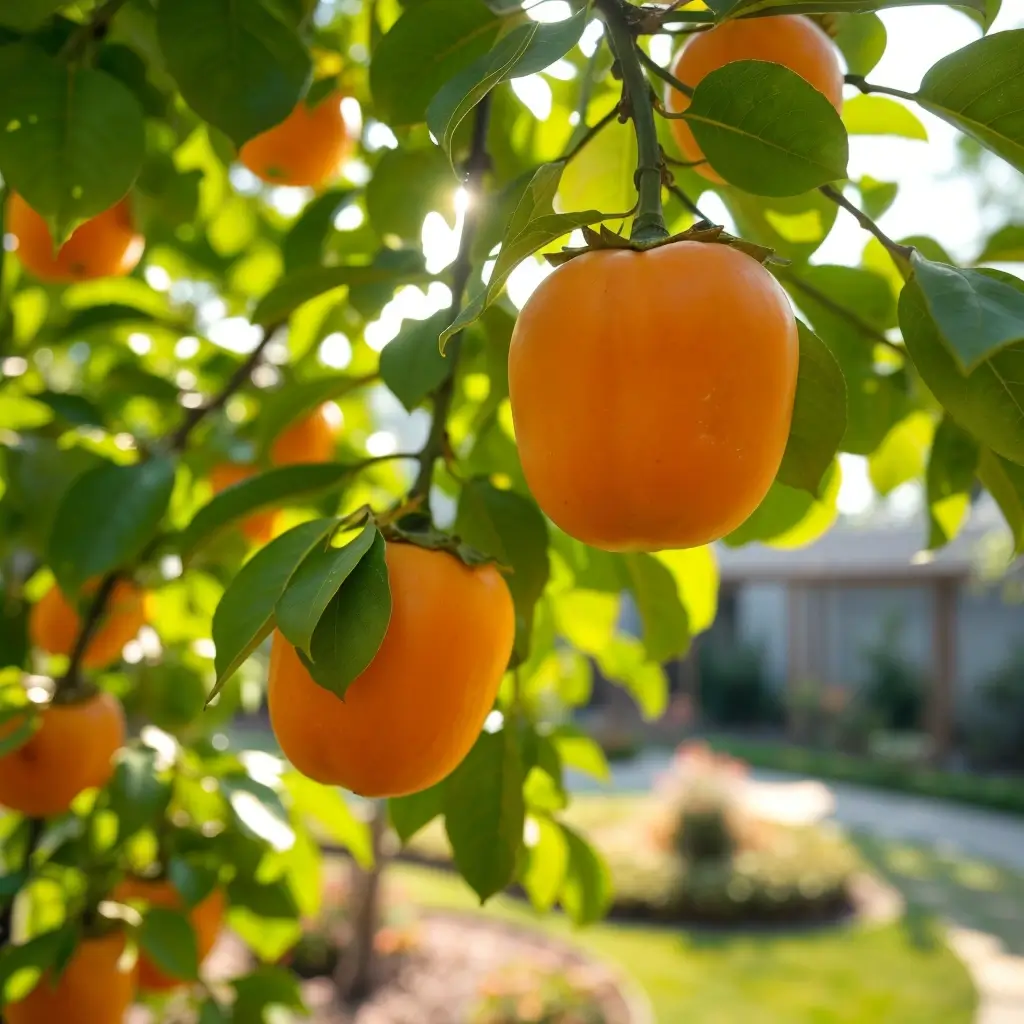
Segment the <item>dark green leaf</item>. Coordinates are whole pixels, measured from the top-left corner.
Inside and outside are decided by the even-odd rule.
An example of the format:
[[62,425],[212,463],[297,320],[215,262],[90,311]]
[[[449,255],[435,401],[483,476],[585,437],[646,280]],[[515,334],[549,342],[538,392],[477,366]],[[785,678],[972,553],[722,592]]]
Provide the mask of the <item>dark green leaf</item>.
[[136,749],[126,748],[119,754],[113,777],[109,786],[109,808],[117,816],[119,824],[118,838],[123,841],[145,827],[151,827],[162,818],[171,798],[171,786],[169,781],[162,778],[157,768],[156,754],[147,748]]
[[610,905],[612,896],[612,886],[609,871],[599,853],[577,833],[567,826],[561,825],[568,848],[568,863],[565,882],[560,895],[560,901],[567,914],[578,925],[593,923],[602,918]]
[[803,323],[798,321],[800,340],[800,364],[791,430],[778,478],[781,483],[806,490],[815,496],[819,494],[822,479],[836,455],[847,427],[846,406],[846,385],[838,363],[827,346]]
[[232,1017],[229,1010],[223,1007],[211,996],[202,1003],[199,1009],[199,1015],[197,1024],[232,1024]]
[[861,205],[864,211],[870,217],[877,220],[891,207],[897,196],[899,188],[897,183],[879,181],[869,176],[862,176],[856,184],[861,195]]
[[311,659],[299,654],[315,681],[342,699],[350,685],[372,661],[383,641],[390,620],[392,608],[391,594],[385,555],[386,546],[383,538],[374,526],[370,549],[359,561],[327,607],[313,633],[310,647]]
[[1024,172],[1024,28],[988,35],[937,62],[924,77],[917,100],[926,108],[1004,158],[1020,171]]
[[140,171],[144,149],[143,112],[137,100],[120,82],[103,72],[59,62],[29,44],[17,44],[0,48],[0,170],[9,185],[23,196],[31,206],[46,217],[56,238],[63,241],[78,222],[104,211],[124,196]]
[[142,924],[137,933],[139,946],[159,969],[174,977],[193,981],[198,975],[198,954],[196,934],[187,916],[182,912],[159,907],[152,907],[144,913]]
[[324,245],[333,230],[334,221],[339,212],[353,202],[353,190],[346,187],[327,191],[317,197],[307,205],[300,216],[290,228],[281,243],[281,252],[286,272],[290,273],[305,267],[316,267],[322,263]]
[[176,0],[159,4],[158,28],[161,50],[186,102],[203,118],[227,134],[239,146],[283,121],[302,98],[311,76],[311,59],[295,30],[269,10],[262,0]]
[[549,575],[547,522],[533,501],[512,491],[499,489],[484,478],[468,481],[462,491],[455,527],[456,531],[468,544],[489,555],[511,571],[506,580],[514,602],[516,614],[516,653],[522,661],[528,656],[535,606],[545,588]]
[[[902,291],[899,307],[900,325],[910,357],[928,388],[959,424],[998,454],[1020,464],[1024,464],[1024,343],[1014,344],[1002,349],[967,375],[963,374],[931,315],[919,281],[915,276]],[[993,270],[976,271],[1024,292],[1024,283],[1009,275]]]
[[228,898],[232,907],[243,907],[259,917],[270,919],[294,918],[298,912],[294,897],[286,881],[280,880],[268,883],[262,883],[249,879],[237,877],[228,884]]
[[380,357],[380,370],[383,381],[408,410],[412,411],[448,377],[452,370],[452,360],[444,357],[439,350],[437,338],[450,319],[450,314],[445,310],[423,321],[406,321],[398,335],[384,347]]
[[267,326],[282,322],[301,305],[325,293],[344,286],[352,287],[379,284],[395,285],[425,280],[427,276],[421,267],[409,269],[367,264],[322,267],[303,267],[287,275],[266,295],[261,299],[252,315],[252,322]]
[[1024,467],[1003,459],[990,450],[983,449],[980,456],[979,469],[979,477],[999,506],[1012,535],[1015,555],[1024,554]]
[[159,457],[130,466],[103,465],[80,476],[67,492],[56,515],[49,543],[49,561],[64,590],[76,593],[86,581],[131,563],[153,538],[170,501],[175,475],[175,463],[170,457]]
[[391,798],[388,802],[390,821],[403,845],[407,843],[413,836],[443,812],[444,808],[444,784],[440,783],[420,792],[401,797]]
[[188,860],[183,857],[172,857],[168,864],[168,877],[176,890],[181,896],[187,908],[195,907],[209,896],[217,886],[219,879],[219,873],[215,868]]
[[318,545],[322,545],[337,525],[337,520],[330,518],[300,524],[274,540],[250,559],[227,588],[213,616],[212,635],[216,648],[217,683],[210,696],[210,700],[273,629],[275,607],[293,574],[306,556]]
[[0,11],[0,25],[23,31],[27,31],[37,27],[55,12],[64,4],[65,0],[5,0],[3,7]]
[[884,24],[875,13],[845,15],[841,20],[834,40],[844,57],[849,71],[853,75],[866,76],[871,72],[884,55],[887,43],[887,32]]
[[302,1014],[306,1013],[297,977],[283,967],[265,966],[248,975],[231,981],[236,993],[231,1020],[233,1024],[264,1024],[265,1018],[264,1011],[270,1006],[279,1006]]
[[387,151],[382,155],[366,188],[365,199],[368,218],[379,236],[395,235],[403,239],[419,241],[424,219],[432,209],[454,217],[451,169],[448,159],[434,146],[424,149],[396,149]]
[[1024,224],[1012,224],[1004,227],[995,232],[987,241],[976,262],[1024,262]]
[[46,932],[23,944],[15,945],[5,943],[0,949],[0,1005],[6,1001],[7,986],[15,975],[27,969],[33,969],[41,974],[56,965],[67,948],[69,940],[73,940],[76,934],[73,925],[66,925],[55,930]]
[[82,395],[50,391],[45,391],[31,396],[35,400],[41,402],[49,407],[62,419],[72,426],[104,426],[103,413],[96,404]]
[[370,84],[379,116],[390,125],[409,124],[424,120],[428,103],[444,83],[489,49],[498,33],[500,19],[478,0],[427,0],[408,8],[374,49],[370,71]]
[[483,733],[463,762],[446,781],[444,800],[446,830],[459,871],[483,902],[510,884],[513,880],[522,843],[525,814],[522,790],[524,777],[520,746],[516,732],[506,723],[506,728],[496,733]]
[[1024,341],[1024,283],[1014,279],[1008,282],[985,271],[964,270],[925,259],[916,251],[910,260],[913,270],[933,322],[963,371],[969,373],[1003,348]]
[[258,420],[258,444],[261,454],[268,455],[274,442],[287,427],[304,415],[312,412],[328,401],[340,398],[368,382],[368,378],[353,378],[338,374],[305,381],[292,381],[264,399]]
[[314,548],[294,573],[277,603],[275,611],[277,626],[290,643],[308,655],[314,631],[329,605],[379,535],[375,525],[368,523],[356,537],[343,547]]
[[643,641],[648,657],[655,662],[665,662],[686,652],[690,643],[689,617],[680,599],[677,585],[673,574],[653,556],[646,554],[626,554],[623,558],[629,585],[635,600],[643,628]]
[[757,61],[736,61],[710,73],[698,85],[685,117],[711,166],[731,184],[756,195],[794,196],[836,179],[845,178],[849,151],[847,136],[840,117],[828,99],[794,72],[780,65]]
[[955,537],[969,510],[971,491],[978,468],[980,449],[974,438],[946,415],[936,430],[927,468],[926,482],[929,513],[929,536],[928,547],[933,550],[943,546]]
[[223,529],[244,518],[253,512],[264,508],[303,503],[339,488],[353,472],[353,467],[334,463],[302,464],[279,467],[245,479],[223,490],[198,511],[178,538],[178,547],[184,558],[188,558]]

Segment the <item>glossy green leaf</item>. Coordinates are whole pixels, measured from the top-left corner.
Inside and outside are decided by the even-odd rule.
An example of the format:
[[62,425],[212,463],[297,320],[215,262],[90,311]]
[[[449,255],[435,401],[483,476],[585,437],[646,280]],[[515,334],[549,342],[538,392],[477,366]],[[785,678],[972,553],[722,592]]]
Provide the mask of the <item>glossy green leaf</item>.
[[270,919],[290,919],[296,917],[298,909],[288,884],[282,880],[264,883],[236,876],[228,885],[228,898],[232,907],[239,907],[247,909],[258,917]]
[[444,812],[444,783],[439,783],[423,791],[402,797],[392,798],[388,801],[388,808],[390,821],[403,845],[428,824]]
[[283,20],[262,0],[176,0],[159,4],[157,24],[161,50],[186,102],[203,118],[221,130],[239,146],[284,120],[303,96],[312,73],[309,54],[293,28]]
[[876,451],[869,457],[869,477],[876,491],[884,497],[903,484],[922,477],[926,468],[927,455],[934,438],[935,424],[932,416],[923,412],[915,412],[892,428]]
[[569,844],[560,825],[545,815],[531,819],[536,839],[528,849],[526,865],[521,877],[521,882],[534,908],[541,913],[549,912],[557,901],[564,884],[569,863]]
[[643,639],[648,658],[656,662],[664,662],[683,654],[689,649],[690,637],[688,614],[680,599],[675,579],[670,570],[650,554],[628,554],[623,557],[627,581],[636,603],[642,625]]
[[928,548],[934,550],[945,545],[956,536],[966,517],[970,507],[972,489],[979,466],[980,448],[974,438],[955,423],[951,417],[945,416],[936,430],[927,466],[926,484],[929,518],[929,531]]
[[315,681],[343,700],[349,686],[371,662],[381,646],[391,617],[392,605],[390,585],[385,557],[385,540],[374,527],[372,531],[372,543],[326,608],[314,630],[310,644],[310,658],[300,655]]
[[917,98],[923,106],[1001,156],[1020,171],[1024,172],[1024,28],[989,35],[944,58],[931,68],[922,82]]
[[125,195],[141,169],[144,149],[143,112],[137,100],[119,81],[104,72],[59,62],[28,43],[0,47],[0,171],[8,184],[49,221],[54,238],[64,240],[76,224],[109,208]]
[[862,209],[872,218],[877,220],[891,207],[897,196],[899,189],[898,183],[879,181],[869,176],[865,175],[858,180],[857,187],[860,192]]
[[486,480],[476,479],[467,482],[462,491],[455,526],[456,533],[467,543],[495,559],[510,571],[505,578],[514,602],[516,617],[516,653],[520,660],[528,657],[533,623],[534,608],[544,589],[549,576],[548,531],[545,518],[532,500],[513,491],[499,489]]
[[300,524],[272,541],[250,559],[226,589],[213,617],[212,636],[216,649],[217,683],[208,699],[213,700],[222,687],[273,629],[275,608],[293,574],[309,553],[319,545],[323,545],[337,525],[337,519],[327,518]]
[[162,818],[172,794],[170,781],[162,777],[157,767],[156,754],[147,748],[126,748],[120,752],[108,790],[110,810],[118,817],[118,835],[121,842],[145,827],[151,827]]
[[711,166],[731,184],[755,195],[796,196],[825,183],[845,178],[849,152],[847,134],[833,104],[797,74],[780,65],[757,61],[736,61],[710,73],[698,85],[684,115]]
[[561,905],[575,924],[582,925],[594,923],[603,917],[611,904],[613,893],[610,873],[603,859],[594,847],[568,826],[562,825],[562,831],[568,847],[569,855],[565,881],[560,896]]
[[155,966],[168,975],[185,980],[195,980],[198,976],[198,954],[196,934],[186,915],[180,911],[153,906],[145,912],[137,935],[139,946]]
[[392,235],[415,241],[420,239],[424,218],[432,209],[454,220],[452,177],[449,160],[432,144],[429,148],[415,149],[400,148],[386,151],[375,167],[373,176],[366,186],[365,199],[368,219],[380,236]]
[[841,18],[835,38],[835,42],[846,62],[849,73],[865,77],[872,71],[884,55],[887,44],[887,31],[884,24],[875,13],[849,14]]
[[428,103],[443,85],[488,50],[496,37],[501,23],[499,18],[478,0],[427,0],[408,8],[377,45],[372,56],[370,71],[370,86],[380,116],[389,124],[402,125],[424,120]]
[[[931,314],[919,281],[915,276],[903,289],[899,307],[900,323],[908,352],[924,382],[950,415],[980,441],[998,454],[1020,464],[1024,464],[1024,343],[1017,343],[1001,349],[967,375],[963,373]],[[1024,293],[1024,283],[992,269],[976,272],[990,276]]]
[[800,357],[796,396],[791,429],[782,463],[777,478],[783,484],[805,490],[817,496],[825,473],[836,455],[847,427],[846,406],[846,385],[838,363],[827,346],[799,320]]
[[465,759],[446,780],[444,801],[446,830],[459,871],[483,902],[509,885],[514,878],[520,849],[522,845],[525,814],[522,789],[524,776],[518,737],[506,721],[506,728],[496,733],[483,733]]
[[912,111],[896,100],[877,95],[858,95],[847,101],[843,106],[842,119],[849,135],[896,136],[909,139],[928,141],[927,129]]
[[49,543],[49,561],[64,590],[76,593],[85,582],[112,570],[126,566],[139,556],[152,538],[167,509],[175,479],[175,461],[167,457],[158,457],[135,465],[121,466],[106,464],[89,471],[76,479],[64,497],[55,519]]
[[281,253],[287,274],[305,267],[315,267],[321,264],[324,254],[324,246],[334,229],[334,220],[339,213],[353,202],[355,190],[348,188],[339,188],[329,190],[319,195],[308,204],[288,231],[281,243]]
[[1003,348],[1024,341],[1024,282],[986,271],[966,270],[927,260],[916,251],[911,260],[914,274],[933,322],[963,371],[969,372]]
[[406,321],[398,335],[384,347],[380,357],[380,370],[383,381],[409,411],[413,410],[448,378],[453,368],[453,361],[440,353],[437,341],[439,334],[450,320],[450,314],[445,310],[423,321]]
[[167,870],[168,878],[181,897],[186,907],[191,908],[202,902],[213,892],[219,881],[219,873],[217,869],[205,864],[196,863],[184,857],[173,857],[168,861]]
[[982,449],[979,464],[979,477],[997,503],[1012,534],[1015,554],[1020,555],[1024,550],[1024,467],[1004,459],[987,449]]
[[329,604],[370,549],[378,535],[376,526],[368,524],[348,543],[342,547],[314,548],[292,575],[276,606],[275,613],[277,627],[289,642],[309,656],[312,637]]
[[713,546],[706,545],[701,547],[656,552],[653,557],[666,567],[675,578],[680,598],[686,610],[690,634],[694,636],[710,628],[717,616],[719,577]]

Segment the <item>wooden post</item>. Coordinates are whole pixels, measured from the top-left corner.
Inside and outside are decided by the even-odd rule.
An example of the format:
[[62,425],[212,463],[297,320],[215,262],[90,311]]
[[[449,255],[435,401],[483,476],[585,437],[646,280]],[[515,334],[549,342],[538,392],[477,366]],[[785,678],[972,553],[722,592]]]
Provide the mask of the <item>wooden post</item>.
[[927,726],[933,745],[933,759],[940,764],[949,754],[953,741],[954,693],[957,654],[956,645],[956,610],[958,591],[958,581],[949,577],[938,580],[934,588],[933,641],[933,677],[926,708]]

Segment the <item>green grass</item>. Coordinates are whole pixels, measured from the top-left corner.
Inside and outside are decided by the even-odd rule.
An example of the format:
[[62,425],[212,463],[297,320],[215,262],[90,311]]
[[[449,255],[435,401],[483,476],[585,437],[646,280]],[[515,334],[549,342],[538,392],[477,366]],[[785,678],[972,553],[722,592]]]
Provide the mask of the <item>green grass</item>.
[[391,873],[392,883],[421,906],[478,912],[530,926],[571,941],[623,969],[646,991],[654,1006],[658,1024],[971,1024],[977,1000],[966,970],[944,944],[937,926],[926,923],[927,939],[896,924],[878,928],[854,926],[802,933],[729,935],[607,924],[576,931],[560,916],[538,917],[525,905],[502,896],[480,911],[468,887],[454,876],[424,868],[396,864]]

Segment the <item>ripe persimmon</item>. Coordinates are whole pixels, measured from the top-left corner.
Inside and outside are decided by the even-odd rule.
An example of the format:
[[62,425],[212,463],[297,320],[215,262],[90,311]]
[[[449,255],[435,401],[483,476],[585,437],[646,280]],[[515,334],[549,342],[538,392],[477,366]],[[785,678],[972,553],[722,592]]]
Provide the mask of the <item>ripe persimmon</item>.
[[273,638],[268,695],[271,723],[283,751],[300,772],[321,783],[339,785],[367,797],[397,796],[426,789],[449,774],[471,749],[493,704],[512,650],[515,626],[511,595],[494,565],[469,566],[453,555],[404,543],[389,543],[385,552],[394,609],[382,645],[368,667],[350,685],[343,701],[313,680],[292,645],[277,631]]
[[326,403],[313,412],[296,420],[279,435],[272,446],[271,461],[278,466],[305,463],[320,463],[329,461],[333,458],[336,440],[340,425],[340,412],[332,403]]
[[[30,817],[49,817],[65,812],[78,794],[87,789],[104,786],[114,773],[113,756],[123,744],[125,736],[125,717],[119,701],[109,693],[101,692],[78,702],[54,703],[34,713],[41,714],[41,724],[25,744],[0,758],[0,805]],[[7,722],[4,729],[14,731],[23,720],[16,716]]]
[[342,95],[338,92],[332,92],[312,106],[305,100],[301,101],[284,121],[244,144],[240,151],[241,163],[268,184],[317,187],[329,181],[337,175],[351,147],[341,108]]
[[13,194],[8,204],[6,230],[17,239],[17,256],[24,267],[41,280],[49,282],[69,282],[129,274],[139,262],[144,248],[144,239],[136,230],[129,200],[125,199],[81,224],[57,252],[46,221],[19,194]]
[[763,500],[779,468],[790,430],[798,366],[798,338],[795,317],[783,289],[756,260],[723,244],[680,241],[646,251],[610,250],[587,252],[560,267],[541,283],[520,313],[511,342],[509,358],[510,397],[515,434],[526,479],[544,512],[567,533],[589,544],[612,551],[639,551],[698,546],[717,540],[741,524]]
[[[710,30],[692,35],[674,60],[673,73],[678,80],[693,88],[707,75],[728,63],[744,60],[759,60],[783,65],[802,77],[824,95],[838,110],[842,109],[844,77],[835,46],[825,31],[807,17],[796,15],[781,15],[771,18],[729,20]],[[704,155],[688,123],[681,118],[670,121],[679,148],[688,160],[701,161]],[[684,112],[690,104],[689,97],[669,86],[667,93],[667,107],[674,112]],[[705,161],[694,168],[708,180],[721,184],[724,180]]]
[[[226,909],[226,900],[222,890],[216,887],[201,901],[188,911],[188,917],[196,936],[198,960],[200,965],[210,953],[220,933]],[[114,899],[123,902],[140,902],[148,906],[176,910],[183,909],[184,903],[180,894],[168,879],[146,879],[139,877],[125,878],[114,890]],[[137,987],[144,992],[163,992],[180,986],[185,980],[165,974],[144,954],[140,954],[136,966]]]
[[133,980],[131,971],[122,967],[120,962],[125,950],[125,936],[119,931],[99,937],[83,939],[55,984],[50,971],[45,972],[34,989],[24,999],[6,1005],[3,1011],[8,1024],[122,1024],[133,998]]
[[[147,619],[146,595],[130,581],[121,581],[115,585],[100,625],[90,641],[82,661],[85,668],[102,668],[118,660],[125,644],[134,638]],[[81,625],[80,615],[58,587],[54,584],[32,608],[29,620],[29,633],[34,646],[49,653],[67,655],[71,653]],[[85,587],[86,593],[94,591],[96,584]]]
[[[254,512],[241,523],[241,531],[253,544],[265,544],[275,536],[278,515],[275,510]],[[224,463],[215,467],[211,472],[210,478],[214,493],[218,494],[230,487],[254,475],[256,471],[255,467],[238,463]]]

